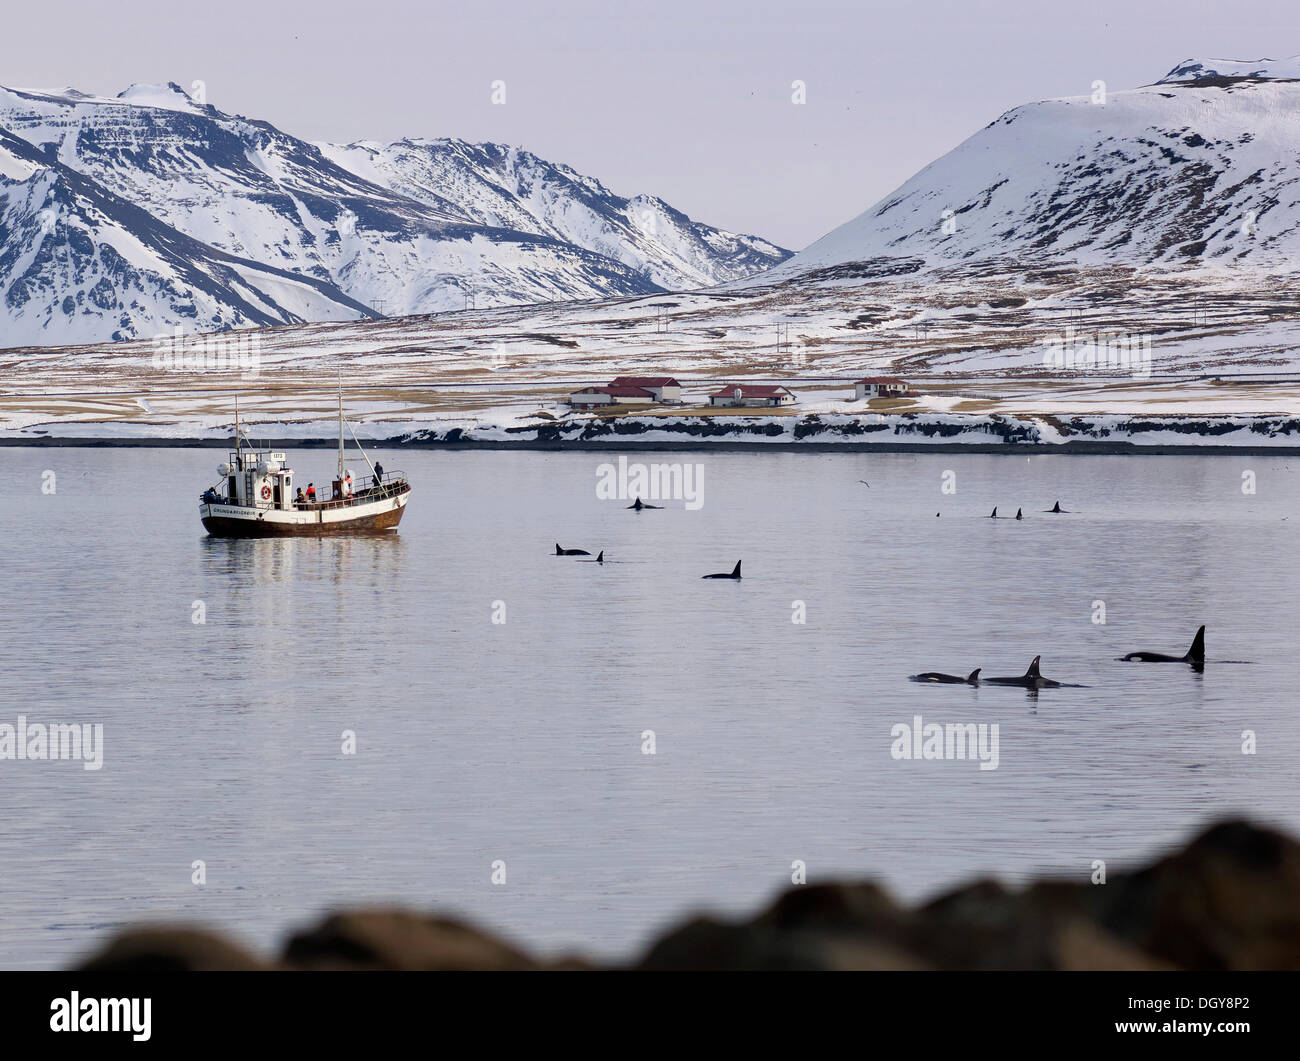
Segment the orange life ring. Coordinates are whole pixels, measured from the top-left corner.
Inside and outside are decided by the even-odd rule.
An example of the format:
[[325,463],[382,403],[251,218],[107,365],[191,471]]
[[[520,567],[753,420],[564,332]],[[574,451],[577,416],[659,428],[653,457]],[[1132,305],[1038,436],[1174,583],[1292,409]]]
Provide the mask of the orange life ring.
[[272,491],[270,486],[264,484],[261,489],[261,496],[263,500],[267,500],[271,498]]

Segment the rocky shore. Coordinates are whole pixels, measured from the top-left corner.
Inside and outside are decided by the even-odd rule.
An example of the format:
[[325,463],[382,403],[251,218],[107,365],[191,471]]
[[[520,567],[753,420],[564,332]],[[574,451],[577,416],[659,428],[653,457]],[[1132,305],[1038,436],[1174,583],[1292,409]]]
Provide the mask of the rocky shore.
[[647,416],[587,417],[511,426],[486,424],[464,427],[420,429],[391,442],[396,444],[483,443],[617,445],[638,444],[750,444],[761,448],[769,446],[887,449],[931,449],[942,447],[965,450],[1003,451],[1010,448],[1107,452],[1146,450],[1206,452],[1207,448],[1275,450],[1300,447],[1300,419],[1288,416],[1091,415],[911,413],[887,414],[808,413],[798,416]]
[[[807,413],[803,415],[578,417],[564,420],[449,420],[405,429],[393,422],[370,424],[361,437],[369,447],[433,449],[452,448],[619,451],[654,450],[840,451],[904,452],[1278,455],[1300,453],[1300,418],[1283,415],[1091,415],[906,413],[864,414]],[[229,429],[179,423],[149,427],[123,422],[105,425],[47,424],[20,431],[0,431],[0,446],[229,448]],[[338,442],[319,421],[292,425],[270,423],[262,425],[267,446],[279,449],[329,448]]]
[[[790,888],[756,916],[736,921],[699,916],[664,933],[646,952],[612,968],[650,970],[1300,970],[1300,843],[1288,836],[1241,820],[1211,826],[1183,847],[1134,872],[1112,874],[1106,884],[1045,879],[1015,892],[992,880],[978,880],[915,907],[902,906],[872,881],[815,883]],[[315,926],[292,934],[276,957],[257,956],[215,934],[193,928],[162,926],[125,931],[82,965],[85,970],[142,971],[199,970],[521,970],[606,968],[577,956],[545,961],[476,927],[433,915],[398,909],[361,909],[334,913]]]

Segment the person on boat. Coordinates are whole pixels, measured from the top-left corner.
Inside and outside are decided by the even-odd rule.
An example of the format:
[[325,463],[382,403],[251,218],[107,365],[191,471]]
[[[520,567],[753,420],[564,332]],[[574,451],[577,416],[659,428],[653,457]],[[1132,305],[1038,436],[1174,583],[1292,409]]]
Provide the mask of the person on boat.
[[215,503],[218,499],[218,496],[214,488],[210,487],[204,492],[203,501],[209,504]]
[[381,463],[377,462],[373,465],[374,477],[376,484],[380,483],[382,481],[383,473],[383,467]]
[[315,503],[316,499],[316,491],[313,483],[309,483],[306,493],[306,499],[308,503]]
[[296,491],[295,500],[295,505],[302,505],[306,501],[303,489],[300,485]]
[[350,471],[346,471],[342,486],[344,498],[351,497],[353,491],[352,482]]

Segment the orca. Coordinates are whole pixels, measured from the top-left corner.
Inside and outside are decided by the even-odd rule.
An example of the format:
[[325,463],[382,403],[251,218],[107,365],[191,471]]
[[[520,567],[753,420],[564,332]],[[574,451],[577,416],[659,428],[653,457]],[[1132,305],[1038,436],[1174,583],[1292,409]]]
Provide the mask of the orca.
[[645,509],[660,509],[663,507],[644,503],[637,497],[633,505],[627,507],[628,509],[638,511],[638,512]]
[[1061,508],[1059,500],[1058,499],[1052,509],[1043,511],[1053,514],[1068,514],[1069,510],[1065,510]]
[[1187,663],[1198,669],[1204,666],[1205,658],[1205,628],[1203,624],[1198,630],[1190,648],[1184,656],[1180,657],[1151,652],[1131,652],[1122,657],[1120,661],[1131,662],[1172,662]]
[[1023,520],[1024,518],[1022,509],[1018,508],[1017,513],[1015,517],[1016,520]]
[[1040,688],[1061,687],[1065,684],[1042,676],[1039,669],[1041,657],[1036,655],[1024,675],[986,678],[982,680],[986,684],[1010,686],[1017,686],[1035,690]]
[[947,684],[967,684],[977,686],[979,682],[979,676],[981,668],[977,668],[964,678],[959,676],[935,672],[927,672],[910,676],[909,680],[916,682]]
[[731,573],[715,573],[702,576],[703,579],[718,579],[741,580],[741,561],[738,561]]
[[997,514],[997,507],[995,506],[992,511],[989,517],[994,519],[999,518]]
[[560,556],[588,556],[591,554],[588,551],[580,549],[564,549],[556,542],[555,549],[555,555]]

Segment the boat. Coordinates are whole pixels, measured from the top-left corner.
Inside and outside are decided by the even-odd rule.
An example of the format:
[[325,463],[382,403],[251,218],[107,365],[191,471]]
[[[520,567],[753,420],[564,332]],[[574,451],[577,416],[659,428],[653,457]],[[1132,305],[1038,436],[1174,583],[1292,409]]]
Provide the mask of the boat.
[[353,479],[346,466],[342,396],[340,388],[337,477],[330,483],[328,498],[324,491],[311,500],[300,485],[295,491],[293,470],[288,466],[285,453],[257,447],[250,443],[239,419],[238,400],[235,407],[234,448],[227,461],[218,466],[219,480],[200,495],[200,518],[210,536],[228,538],[257,538],[389,533],[398,527],[412,491],[404,472],[385,470],[371,463],[349,425],[360,458],[350,458],[355,463],[363,462],[370,471]]

